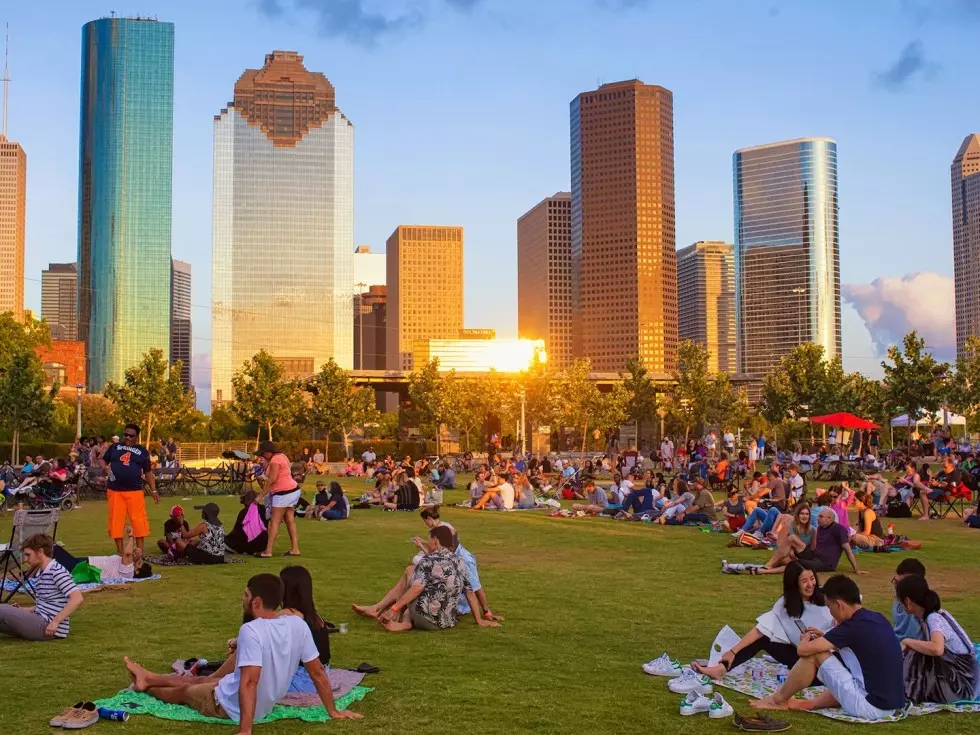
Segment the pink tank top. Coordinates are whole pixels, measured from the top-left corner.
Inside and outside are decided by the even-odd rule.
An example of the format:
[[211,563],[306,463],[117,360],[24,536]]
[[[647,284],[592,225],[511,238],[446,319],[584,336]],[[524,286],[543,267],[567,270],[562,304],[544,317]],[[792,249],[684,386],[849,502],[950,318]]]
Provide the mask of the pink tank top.
[[272,457],[269,464],[279,466],[279,472],[276,480],[267,487],[268,493],[276,493],[292,491],[296,489],[297,485],[291,474],[290,463],[285,454],[279,453]]

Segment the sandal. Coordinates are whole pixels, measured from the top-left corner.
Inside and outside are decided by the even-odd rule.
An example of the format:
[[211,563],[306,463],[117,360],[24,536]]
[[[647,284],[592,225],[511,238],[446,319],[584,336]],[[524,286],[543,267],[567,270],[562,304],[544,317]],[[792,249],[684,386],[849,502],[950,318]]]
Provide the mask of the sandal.
[[380,668],[365,662],[362,662],[353,670],[359,673],[368,674],[375,674],[380,673]]

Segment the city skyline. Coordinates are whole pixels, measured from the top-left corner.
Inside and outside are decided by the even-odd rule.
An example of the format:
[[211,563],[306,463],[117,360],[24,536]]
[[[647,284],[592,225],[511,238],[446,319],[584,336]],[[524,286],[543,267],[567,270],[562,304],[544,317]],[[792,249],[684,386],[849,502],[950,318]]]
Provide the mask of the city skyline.
[[951,165],[954,277],[957,354],[964,354],[967,340],[972,337],[980,337],[980,134],[971,134],[964,139]]
[[[480,276],[513,267],[515,217],[548,192],[567,189],[568,150],[563,131],[567,100],[596,81],[636,76],[661,83],[675,92],[678,243],[732,238],[730,155],[740,147],[818,133],[834,136],[848,165],[841,172],[841,242],[841,254],[845,367],[875,373],[884,347],[911,326],[919,329],[940,355],[949,358],[954,339],[951,310],[944,299],[930,299],[925,309],[910,309],[920,294],[952,292],[952,258],[948,168],[951,154],[980,117],[976,100],[960,96],[967,43],[976,27],[950,7],[919,13],[896,10],[871,19],[843,3],[830,3],[818,9],[716,8],[715,22],[705,25],[688,8],[647,5],[625,10],[577,7],[564,14],[528,11],[519,31],[504,33],[495,16],[507,4],[486,0],[468,14],[434,13],[422,29],[384,35],[382,44],[363,44],[342,30],[323,44],[315,23],[297,23],[298,16],[264,17],[247,3],[237,15],[176,1],[166,11],[178,27],[177,76],[182,86],[175,128],[174,256],[195,263],[195,352],[207,353],[211,341],[206,247],[210,228],[207,163],[211,144],[208,121],[226,97],[228,70],[239,72],[255,54],[273,47],[300,49],[321,68],[340,70],[346,110],[365,122],[358,148],[356,241],[379,245],[396,221],[458,222],[467,226],[466,324],[496,326],[503,336],[516,329],[516,283]],[[38,310],[41,269],[50,261],[69,261],[76,177],[63,141],[73,137],[71,121],[57,128],[35,114],[47,100],[77,96],[78,27],[91,17],[70,3],[55,3],[53,15],[25,5],[11,8],[11,131],[16,130],[33,161],[28,200],[28,307]],[[456,99],[448,114],[387,120],[387,110],[450,89]],[[487,76],[479,93],[458,82],[488,48],[473,42],[479,37],[514,59]],[[594,29],[598,42],[556,66],[535,63],[560,51],[585,24]],[[493,126],[480,110],[488,90],[509,91],[496,97],[504,114],[520,114],[521,127]],[[661,25],[673,28],[655,50],[631,51],[629,41]],[[830,27],[839,41],[832,64],[807,62]],[[692,32],[705,43],[697,61],[676,65]],[[907,48],[920,49],[919,60],[904,73],[892,68]],[[459,71],[445,68],[435,36],[460,57]],[[765,60],[790,47],[800,62],[776,68]],[[206,29],[219,22],[230,36],[220,48],[212,45]],[[753,95],[735,94],[739,77],[752,80]],[[719,104],[729,112],[720,126],[711,111]],[[400,186],[408,171],[420,185]],[[806,33],[787,33],[801,23],[807,15]],[[554,32],[543,44],[539,31],[545,25]]]

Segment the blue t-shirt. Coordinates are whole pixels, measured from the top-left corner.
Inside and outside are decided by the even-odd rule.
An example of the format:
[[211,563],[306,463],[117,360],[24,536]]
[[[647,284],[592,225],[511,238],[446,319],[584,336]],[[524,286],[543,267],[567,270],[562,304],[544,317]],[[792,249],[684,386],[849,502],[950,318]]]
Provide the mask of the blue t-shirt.
[[860,607],[849,620],[841,623],[826,633],[825,638],[837,649],[849,648],[857,659],[862,671],[867,702],[878,709],[891,710],[903,708],[906,701],[903,673],[903,656],[899,642],[888,620],[879,613]]
[[918,640],[924,640],[922,628],[920,621],[913,615],[906,612],[902,604],[895,600],[893,603],[893,611],[894,629],[896,637],[900,640],[907,638]]
[[151,463],[149,451],[142,445],[129,446],[121,444],[114,444],[108,448],[102,457],[109,467],[109,472],[106,489],[128,491],[143,490],[143,474],[151,472]]

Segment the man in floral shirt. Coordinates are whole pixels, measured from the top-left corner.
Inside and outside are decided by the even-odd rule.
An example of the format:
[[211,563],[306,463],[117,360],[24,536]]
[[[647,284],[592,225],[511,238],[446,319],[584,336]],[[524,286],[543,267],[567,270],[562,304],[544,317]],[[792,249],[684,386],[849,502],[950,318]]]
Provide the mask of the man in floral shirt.
[[[357,613],[377,618],[381,626],[393,633],[414,629],[427,630],[440,630],[455,627],[458,617],[457,602],[464,592],[469,602],[472,611],[480,609],[468,580],[464,561],[454,553],[455,538],[452,530],[445,526],[437,526],[430,531],[428,551],[416,565],[410,577],[404,577],[379,605],[363,608],[353,607]],[[474,611],[473,617],[480,627],[499,627],[496,622],[483,619]]]

